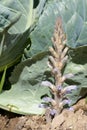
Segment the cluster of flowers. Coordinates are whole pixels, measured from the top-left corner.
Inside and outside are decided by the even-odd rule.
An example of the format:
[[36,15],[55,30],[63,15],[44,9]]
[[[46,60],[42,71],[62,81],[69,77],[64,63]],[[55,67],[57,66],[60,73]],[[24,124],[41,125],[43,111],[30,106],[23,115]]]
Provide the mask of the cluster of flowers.
[[72,90],[76,90],[77,88],[77,86],[76,85],[72,85],[64,87],[63,88],[63,83],[64,83],[66,79],[73,77],[74,75],[70,73],[70,74],[63,75],[62,71],[64,68],[67,62],[68,58],[67,51],[68,53],[68,48],[65,44],[65,39],[66,41],[65,35],[62,28],[62,22],[61,18],[58,18],[57,22],[56,20],[56,24],[53,37],[52,36],[53,47],[50,47],[49,50],[51,54],[51,56],[49,56],[48,65],[50,67],[52,74],[53,75],[55,80],[55,84],[50,83],[52,82],[47,81],[43,81],[42,84],[44,86],[49,87],[53,96],[53,98],[48,97],[44,97],[43,99],[45,103],[44,104],[40,104],[40,107],[44,107],[50,110],[49,114],[53,116],[58,114],[62,111],[64,106],[67,104],[69,107],[70,101],[66,96],[67,94],[72,92]]

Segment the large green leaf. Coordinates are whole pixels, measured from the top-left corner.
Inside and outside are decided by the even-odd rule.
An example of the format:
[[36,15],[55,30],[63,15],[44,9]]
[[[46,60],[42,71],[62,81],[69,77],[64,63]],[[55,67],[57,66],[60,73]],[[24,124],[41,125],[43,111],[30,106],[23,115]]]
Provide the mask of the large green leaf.
[[[26,47],[27,44],[29,44],[27,40],[26,42],[28,35],[29,31],[26,31],[25,33],[17,35],[12,35],[6,34],[6,41],[8,42],[6,42],[8,45],[7,49],[3,51],[0,57],[0,71],[4,70],[5,66],[9,67],[13,65],[14,63],[18,62],[18,61],[22,55],[23,52],[25,47]],[[26,37],[23,37],[24,36]]]
[[49,95],[49,91],[48,88],[42,87],[41,84],[42,81],[47,79],[49,76],[49,70],[46,64],[47,60],[47,56],[43,54],[42,53],[42,57],[40,54],[39,58],[37,57],[28,61],[24,63],[27,66],[25,67],[24,68],[22,63],[22,71],[21,73],[17,71],[17,73],[20,73],[20,75],[17,83],[13,85],[12,86],[10,90],[6,90],[1,93],[0,96],[0,108],[17,113],[22,114],[41,114],[45,112],[44,109],[39,108],[39,104],[42,102],[41,97],[41,96],[46,94]]
[[62,17],[65,30],[67,38],[67,45],[72,48],[77,48],[81,46],[87,46],[87,36],[86,38],[87,32],[87,23],[86,25],[87,21],[87,0],[75,0],[77,1],[73,0],[62,0],[60,1],[59,2],[59,8],[58,8],[60,13]]
[[[0,9],[3,10],[0,13],[2,14],[0,14],[3,18],[2,23],[3,27],[2,25],[1,29],[4,30],[2,34],[0,36],[0,41],[4,42],[2,43],[4,44],[0,46],[1,53],[0,51],[0,71],[2,71],[5,67],[5,66],[9,67],[13,65],[14,63],[18,61],[18,60],[21,56],[23,52],[26,45],[30,44],[30,40],[29,42],[28,38],[31,31],[30,32],[31,25],[37,20],[34,18],[38,18],[40,15],[44,7],[44,4],[46,0],[41,1],[43,0],[41,0],[38,6],[36,9],[33,9],[33,1],[31,0],[13,0],[1,0],[0,3],[1,7],[4,7]],[[18,21],[17,22],[18,16],[20,17]],[[38,12],[38,10],[40,7],[40,12]],[[17,23],[13,24],[15,20],[16,22]],[[10,30],[9,27],[9,26],[11,26]],[[3,36],[4,34],[4,38],[3,40]],[[20,16],[21,13],[21,18]],[[16,15],[15,17],[13,16]],[[18,11],[18,15],[17,13]],[[41,2],[42,1],[42,4]],[[5,21],[7,22],[4,22]]]
[[30,51],[26,51],[27,58],[28,57],[30,57],[40,52],[44,52],[44,51],[48,50],[49,46],[52,45],[51,38],[53,34],[54,30],[54,26],[56,21],[56,19],[58,16],[58,3],[53,1],[47,3],[41,16],[40,17],[39,21],[37,25],[37,26],[31,34],[30,36],[32,44],[31,49],[30,47]]
[[[16,1],[12,0],[1,0],[0,3],[0,4],[5,6],[8,10],[17,11],[21,13],[21,16],[19,20],[16,24],[14,24],[10,30],[9,28],[9,32],[14,34],[15,33],[20,33],[24,32],[31,26],[33,18],[33,1],[31,0],[14,0]],[[5,20],[8,21],[9,17],[9,11],[8,13],[6,9],[5,14]],[[3,10],[2,7],[1,9]]]
[[[7,7],[1,4],[0,5],[0,35],[7,27],[12,26],[10,25],[17,22],[17,21],[20,17],[21,13],[18,11]],[[14,27],[14,31],[17,31],[15,29]]]
[[[15,67],[12,73],[11,74],[11,75],[9,79],[11,84],[13,84],[17,82],[20,76],[20,75],[24,68],[26,66],[30,67],[32,64],[36,64],[36,61],[38,61],[42,59],[43,57],[47,57],[48,56],[48,52],[41,52],[43,53],[39,53],[31,58],[29,58],[21,62],[16,66]],[[45,68],[44,71],[46,69],[47,71],[47,65],[44,59],[43,61],[44,63],[42,64],[46,65],[43,67]],[[39,70],[37,70],[37,73],[39,73]],[[35,71],[36,71],[36,70],[35,69]]]
[[1,18],[0,25],[0,57],[2,53],[2,52],[6,47],[5,36],[10,27],[16,23],[18,21],[20,17],[20,13],[17,11],[9,9],[6,7],[0,4],[0,20]]
[[[0,4],[2,8],[3,6],[1,13],[0,11],[0,16],[4,17],[3,18],[2,23],[3,26],[1,26],[3,30],[2,34],[0,36],[1,45],[0,48],[1,52],[0,53],[0,71],[2,71],[5,67],[6,66],[8,67],[13,65],[22,54],[24,49],[26,45],[26,41],[28,36],[30,32],[29,33],[29,29],[32,23],[33,7],[33,1],[31,0],[22,1],[22,3],[18,0],[18,1],[16,0],[15,2],[12,0],[2,0],[4,1],[0,1]],[[18,12],[22,15],[21,16],[18,21],[15,19],[19,19],[16,17],[17,16],[16,12]],[[15,20],[17,24],[12,24],[12,22],[14,23]],[[14,17],[13,13],[14,11],[16,16]],[[3,37],[4,35],[4,39]],[[7,22],[4,22],[5,21]]]

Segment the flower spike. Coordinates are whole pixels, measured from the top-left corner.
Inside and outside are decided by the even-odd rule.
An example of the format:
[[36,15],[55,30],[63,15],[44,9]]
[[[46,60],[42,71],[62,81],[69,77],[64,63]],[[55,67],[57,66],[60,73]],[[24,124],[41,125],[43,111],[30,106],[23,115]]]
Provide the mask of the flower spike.
[[77,86],[76,85],[72,85],[64,87],[63,88],[63,83],[64,83],[66,79],[71,78],[74,76],[74,75],[70,73],[65,75],[63,75],[63,70],[65,66],[67,63],[68,57],[67,53],[69,49],[65,44],[66,38],[66,37],[63,30],[62,23],[62,19],[60,18],[58,18],[56,22],[56,23],[54,31],[53,38],[52,36],[53,47],[49,47],[50,55],[48,59],[48,65],[50,68],[55,81],[55,83],[54,84],[48,81],[43,81],[42,84],[44,86],[46,86],[50,88],[53,96],[53,98],[48,97],[44,97],[43,99],[47,104],[48,102],[49,109],[46,110],[49,111],[47,115],[49,114],[49,116],[47,117],[54,116],[60,114],[64,106],[67,105],[69,106],[71,103],[72,102],[68,99],[67,98],[67,94],[72,92],[72,91],[77,89]]

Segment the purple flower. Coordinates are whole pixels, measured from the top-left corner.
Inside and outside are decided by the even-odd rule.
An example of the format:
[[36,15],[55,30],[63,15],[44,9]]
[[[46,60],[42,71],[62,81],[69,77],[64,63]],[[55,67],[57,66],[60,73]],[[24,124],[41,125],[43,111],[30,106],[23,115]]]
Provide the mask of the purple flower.
[[47,108],[49,106],[46,104],[41,103],[41,105],[40,103],[38,107],[41,108]]
[[70,111],[74,111],[74,109],[75,108],[71,107],[67,109]]
[[63,106],[66,105],[70,105],[71,104],[71,100],[67,99],[64,99],[62,102]]
[[74,74],[70,73],[65,75],[64,74],[65,79],[71,78],[74,77]]
[[54,86],[51,82],[47,81],[42,81],[41,85],[46,86],[44,87],[49,87],[52,91],[56,91],[56,89],[55,84]]
[[77,88],[77,86],[75,85],[71,85],[65,88],[65,90],[66,93],[71,93],[72,90],[76,90]]
[[62,108],[66,105],[70,106],[71,102],[71,100],[67,99],[62,100],[59,104],[59,107]]
[[60,91],[62,90],[62,86],[56,86],[57,90]]
[[42,98],[45,102],[52,102],[53,99],[49,97],[46,97]]
[[50,109],[50,115],[54,116],[57,112],[55,109]]
[[48,87],[52,86],[52,83],[48,81],[42,81],[41,85]]
[[57,69],[59,68],[54,68],[53,71],[54,74],[59,74],[61,72]]

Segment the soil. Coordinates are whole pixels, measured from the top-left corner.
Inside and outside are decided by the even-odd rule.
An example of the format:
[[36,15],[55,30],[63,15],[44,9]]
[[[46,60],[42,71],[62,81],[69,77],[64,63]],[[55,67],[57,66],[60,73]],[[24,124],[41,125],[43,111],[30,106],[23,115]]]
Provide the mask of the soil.
[[47,123],[47,122],[44,115],[43,116],[39,115],[26,115],[28,116],[19,115],[9,112],[2,110],[0,110],[0,130],[87,130],[87,104],[85,103],[85,99],[80,100],[76,105],[73,106],[74,111],[73,109],[73,111],[64,109],[63,112],[59,115],[55,117],[52,121]]

